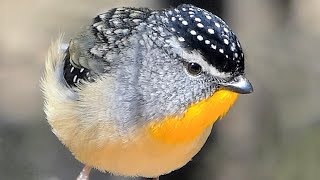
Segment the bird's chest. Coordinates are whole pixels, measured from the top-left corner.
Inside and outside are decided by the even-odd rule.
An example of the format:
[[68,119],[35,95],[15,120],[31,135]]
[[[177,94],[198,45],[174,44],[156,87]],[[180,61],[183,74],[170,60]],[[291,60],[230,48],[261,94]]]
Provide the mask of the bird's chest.
[[[70,149],[78,160],[86,164],[97,168],[101,170],[110,172],[114,174],[128,176],[156,177],[168,173],[181,167],[191,160],[194,155],[197,154],[205,142],[215,121],[225,114],[237,99],[238,95],[227,91],[218,91],[211,97],[193,105],[180,117],[168,117],[160,121],[155,122],[151,122],[139,128],[135,127],[132,134],[130,130],[121,133],[124,137],[114,136],[120,130],[116,126],[109,124],[102,124],[93,126],[86,130],[80,130],[77,128],[78,136],[69,136],[69,142],[64,142]],[[68,127],[70,127],[70,121],[68,121]],[[79,125],[74,126],[79,127]]]
[[197,138],[193,141],[187,143],[175,144],[169,144],[161,142],[148,135],[141,136],[133,142],[120,143],[107,143],[103,145],[92,144],[75,151],[74,153],[78,160],[86,164],[97,168],[103,171],[107,171],[113,174],[127,176],[155,177],[166,174],[183,166],[193,158],[197,154],[204,144],[210,134],[212,126],[210,126]]

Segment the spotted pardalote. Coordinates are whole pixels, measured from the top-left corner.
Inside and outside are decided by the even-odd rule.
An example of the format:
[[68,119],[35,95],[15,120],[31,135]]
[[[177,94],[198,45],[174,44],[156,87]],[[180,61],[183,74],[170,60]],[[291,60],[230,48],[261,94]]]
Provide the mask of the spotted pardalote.
[[57,137],[73,154],[79,161],[85,164],[87,168],[83,172],[88,175],[88,169],[92,167],[118,175],[127,176],[156,177],[166,174],[183,166],[197,154],[205,142],[215,121],[224,116],[237,99],[238,95],[252,92],[252,87],[249,81],[244,77],[244,54],[239,41],[235,34],[223,20],[215,15],[203,9],[190,5],[183,4],[175,8],[160,10],[152,10],[144,8],[115,8],[97,16],[74,36],[65,50],[61,50],[61,38],[50,47],[46,65],[46,70],[42,83],[42,87],[45,99],[45,110],[49,124]]

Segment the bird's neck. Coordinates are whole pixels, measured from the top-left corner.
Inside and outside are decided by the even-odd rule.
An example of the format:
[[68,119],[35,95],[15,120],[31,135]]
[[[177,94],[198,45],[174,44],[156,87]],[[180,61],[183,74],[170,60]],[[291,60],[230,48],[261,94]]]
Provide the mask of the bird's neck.
[[210,97],[195,104],[191,105],[183,115],[178,117],[169,117],[161,121],[155,122],[148,127],[150,132],[151,136],[157,140],[170,144],[175,144],[186,143],[194,140],[202,134],[206,128],[210,127],[214,123],[219,119],[223,117],[229,110],[231,106],[235,103],[239,95],[239,94],[226,90],[219,90]]

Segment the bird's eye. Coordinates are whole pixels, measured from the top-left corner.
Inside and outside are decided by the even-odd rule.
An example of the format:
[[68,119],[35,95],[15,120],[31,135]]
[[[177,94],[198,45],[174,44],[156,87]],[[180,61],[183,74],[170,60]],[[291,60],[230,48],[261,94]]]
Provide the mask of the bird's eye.
[[187,68],[187,70],[190,74],[195,76],[198,75],[202,72],[202,68],[199,64],[192,62],[190,63],[188,63]]

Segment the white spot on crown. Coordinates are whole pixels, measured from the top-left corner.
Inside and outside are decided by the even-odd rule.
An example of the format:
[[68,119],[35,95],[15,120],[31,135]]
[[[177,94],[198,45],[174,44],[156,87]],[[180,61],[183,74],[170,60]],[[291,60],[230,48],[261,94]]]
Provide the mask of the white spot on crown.
[[178,41],[183,42],[186,40],[182,37],[178,37]]
[[214,30],[210,28],[209,27],[208,31],[210,34],[214,34]]
[[203,28],[205,26],[201,23],[199,23],[196,25],[200,28]]
[[196,19],[195,17],[195,21],[200,22],[201,22],[201,19],[197,17]]
[[191,30],[190,33],[190,34],[195,35],[197,34],[195,30]]
[[198,35],[197,38],[200,42],[201,41],[204,39],[201,35]]
[[227,46],[229,43],[230,42],[226,39],[224,39],[224,42]]

